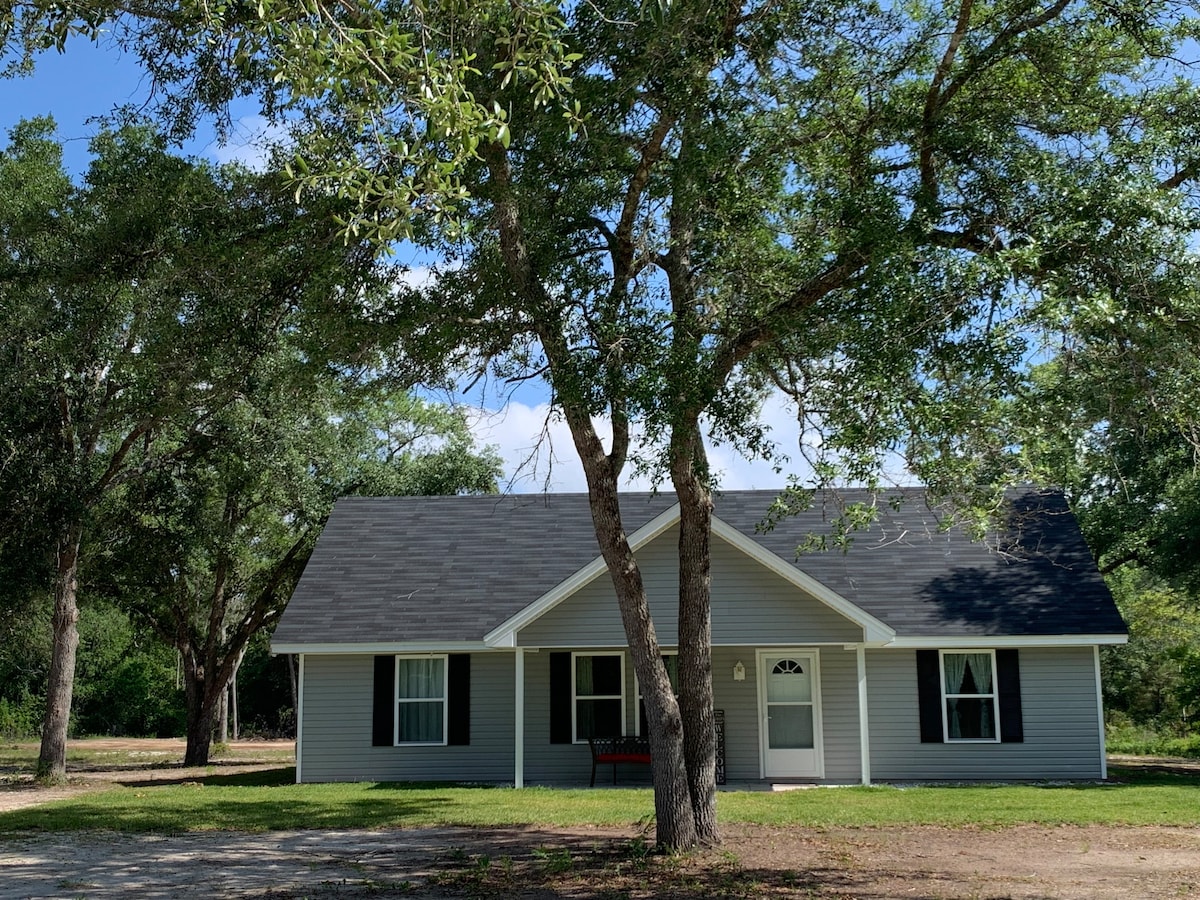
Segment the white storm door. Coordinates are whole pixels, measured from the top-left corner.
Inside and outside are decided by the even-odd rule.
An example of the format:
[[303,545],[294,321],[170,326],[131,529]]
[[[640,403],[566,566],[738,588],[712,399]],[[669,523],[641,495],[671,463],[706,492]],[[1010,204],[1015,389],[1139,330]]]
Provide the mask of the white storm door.
[[758,655],[760,727],[763,777],[823,777],[818,656],[816,651],[760,651]]

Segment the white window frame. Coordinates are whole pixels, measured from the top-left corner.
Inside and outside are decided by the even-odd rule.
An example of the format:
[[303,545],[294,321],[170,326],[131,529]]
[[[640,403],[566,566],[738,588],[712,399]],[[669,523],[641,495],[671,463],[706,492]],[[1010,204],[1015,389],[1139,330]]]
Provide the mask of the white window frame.
[[[586,744],[588,739],[579,737],[577,721],[578,699],[593,700],[608,700],[619,699],[621,706],[620,720],[621,724],[621,736],[627,735],[626,684],[625,651],[616,651],[573,651],[571,655],[571,700],[572,738],[574,744]],[[620,677],[621,693],[619,697],[615,695],[577,695],[577,679],[576,660],[580,657],[600,657],[602,656],[614,656],[620,658]]]
[[[995,649],[947,649],[939,651],[939,690],[941,698],[941,715],[943,722],[943,743],[982,744],[1001,743],[1000,726],[1000,709],[996,653]],[[948,694],[946,690],[945,655],[989,655],[992,672],[992,689],[990,693],[965,694]],[[954,738],[950,736],[946,701],[950,699],[991,699],[993,715],[993,738]]]
[[[641,721],[641,706],[643,698],[640,686],[640,682],[634,669],[635,689],[635,703],[634,732],[635,736],[641,737],[640,725]],[[660,649],[660,656],[665,657],[672,656],[677,658],[679,654],[678,649],[668,650]],[[676,689],[675,696],[678,701],[678,691]],[[678,661],[676,664],[678,673]]]
[[[393,747],[443,746],[448,745],[448,693],[449,685],[448,654],[400,654],[395,657],[393,677]],[[399,694],[399,668],[401,659],[441,660],[443,672],[443,692],[441,698],[401,698]],[[442,722],[442,737],[440,741],[399,741],[400,718],[399,707],[400,702],[411,703],[441,703],[443,711]]]

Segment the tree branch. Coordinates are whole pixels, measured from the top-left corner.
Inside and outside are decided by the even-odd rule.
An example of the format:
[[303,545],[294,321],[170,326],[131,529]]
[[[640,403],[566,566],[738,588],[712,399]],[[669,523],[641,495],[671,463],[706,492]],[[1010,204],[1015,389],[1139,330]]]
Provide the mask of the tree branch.
[[923,116],[920,156],[921,183],[931,202],[937,196],[937,183],[933,160],[933,135],[937,116],[942,106],[941,88],[952,69],[959,47],[967,32],[974,0],[961,0],[957,21],[945,51],[932,79],[926,97]]
[[622,291],[628,280],[634,257],[633,229],[642,196],[654,166],[662,156],[663,145],[675,122],[675,117],[663,113],[655,125],[642,148],[641,157],[628,185],[623,202],[621,215],[614,233],[615,251],[613,258],[613,290]]
[[1070,0],[1058,0],[1039,15],[1027,20],[1014,22],[1000,31],[994,40],[977,55],[970,60],[962,71],[950,84],[940,98],[939,105],[944,108],[974,77],[987,68],[1007,50],[1009,44],[1018,37],[1049,23],[1061,15],[1070,4]]
[[861,248],[854,248],[839,255],[837,259],[799,289],[771,309],[762,317],[727,340],[717,354],[713,369],[717,382],[722,384],[731,372],[753,352],[773,340],[779,333],[784,320],[811,307],[834,291],[847,286],[867,262],[868,256]]

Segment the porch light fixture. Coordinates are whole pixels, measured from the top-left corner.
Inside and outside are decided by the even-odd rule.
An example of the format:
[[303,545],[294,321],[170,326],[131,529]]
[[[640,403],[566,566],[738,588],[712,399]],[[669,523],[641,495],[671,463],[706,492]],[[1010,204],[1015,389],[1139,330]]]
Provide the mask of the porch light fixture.
[[746,673],[745,667],[739,659],[733,667],[733,680],[739,682],[744,681]]

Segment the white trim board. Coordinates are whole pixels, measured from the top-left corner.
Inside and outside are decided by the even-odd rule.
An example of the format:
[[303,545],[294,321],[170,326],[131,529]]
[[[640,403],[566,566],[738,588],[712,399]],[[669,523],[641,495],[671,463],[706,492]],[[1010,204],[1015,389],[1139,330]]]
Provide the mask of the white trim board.
[[296,767],[295,780],[297,784],[302,783],[303,761],[304,701],[305,673],[305,654],[299,653],[297,663],[296,732],[295,747],[295,757]]
[[972,636],[950,635],[938,637],[914,636],[899,636],[885,645],[882,649],[942,649],[952,647],[958,649],[1025,647],[1064,647],[1126,644],[1128,640],[1128,635],[1110,634],[1084,634],[1080,635],[1010,635]]
[[[940,637],[918,636],[895,636],[890,639],[875,639],[861,642],[868,649],[942,649],[952,645],[959,648],[1054,647],[1120,645],[1128,642],[1128,636],[1116,634],[1088,634],[1084,635],[1015,635],[973,636],[951,635]],[[379,642],[311,644],[297,643],[272,644],[272,655],[287,654],[335,655],[370,654],[492,652],[514,648],[490,645],[480,641],[425,641],[421,642]],[[593,645],[568,640],[561,644],[540,644],[542,649],[616,649],[611,642]],[[793,647],[795,642],[728,642],[716,640],[711,643],[715,647]],[[838,646],[852,650],[860,642],[830,641],[826,642],[809,642],[806,646]],[[537,652],[538,647],[524,647],[525,652]]]
[[1093,652],[1096,692],[1097,723],[1099,739],[1099,761],[1102,780],[1107,780],[1108,776],[1105,719],[1103,705],[1102,678],[1099,646],[1093,646]]
[[287,643],[271,644],[271,654],[311,654],[315,655],[350,654],[415,654],[473,652],[482,652],[494,649],[478,641],[363,642],[315,643],[311,644],[299,643]]

